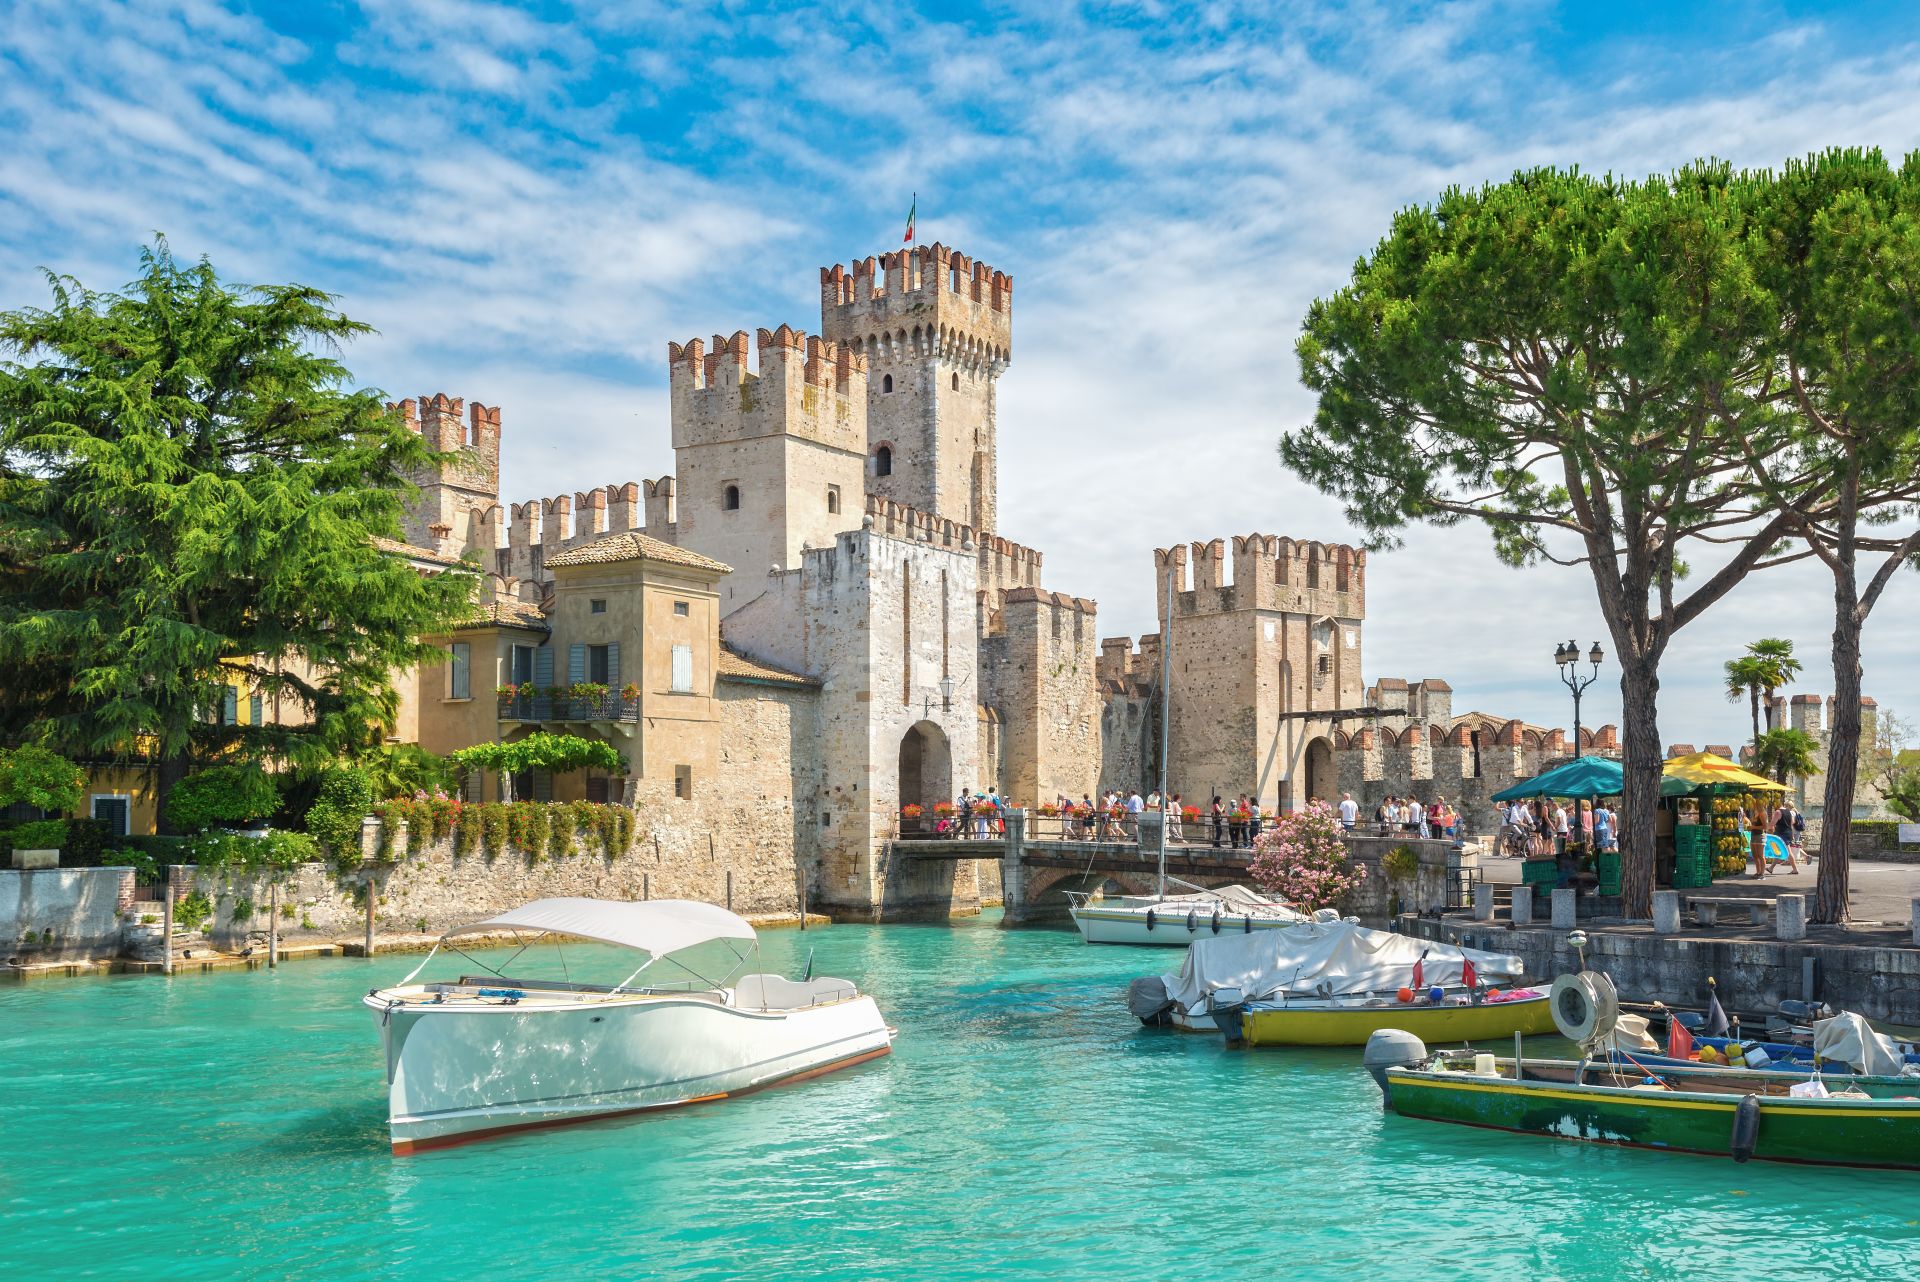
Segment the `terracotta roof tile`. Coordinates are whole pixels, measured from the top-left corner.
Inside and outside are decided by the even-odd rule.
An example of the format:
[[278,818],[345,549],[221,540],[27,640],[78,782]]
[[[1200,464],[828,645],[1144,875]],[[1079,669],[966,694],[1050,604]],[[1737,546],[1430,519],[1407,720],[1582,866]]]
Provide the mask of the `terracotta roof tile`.
[[728,679],[802,687],[818,686],[819,682],[811,678],[756,662],[739,654],[723,644],[719,652],[718,677]]
[[493,626],[510,626],[550,632],[550,626],[540,607],[532,603],[513,598],[489,600],[481,605],[477,616],[459,624],[456,628],[473,628]]
[[635,531],[624,531],[571,549],[545,559],[545,565],[550,568],[596,564],[608,564],[636,560],[649,560],[724,573],[731,572],[731,567],[721,562]]
[[423,561],[448,566],[459,564],[461,557],[449,556],[430,549],[387,538],[375,537],[371,541],[379,550],[412,560]]

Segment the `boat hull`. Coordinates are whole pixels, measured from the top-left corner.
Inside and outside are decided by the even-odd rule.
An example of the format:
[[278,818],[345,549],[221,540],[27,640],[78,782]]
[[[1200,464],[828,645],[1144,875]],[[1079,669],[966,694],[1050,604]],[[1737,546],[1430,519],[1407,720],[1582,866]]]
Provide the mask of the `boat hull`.
[[530,1000],[512,1005],[389,1006],[374,995],[365,999],[381,1030],[389,1081],[389,1131],[394,1153],[406,1154],[525,1129],[548,1127],[721,1098],[850,1066],[889,1052],[892,1034],[870,996],[792,1011],[746,1011],[695,997],[637,997],[628,1001],[544,1005]]
[[1217,934],[1235,934],[1287,928],[1299,924],[1295,921],[1238,915],[1222,915],[1215,930],[1215,920],[1210,913],[1193,913],[1190,925],[1188,912],[1156,912],[1151,926],[1142,910],[1090,907],[1070,910],[1085,943],[1154,946],[1186,948],[1196,939],[1213,937]]
[[1399,1003],[1381,1006],[1318,1007],[1302,1004],[1272,1009],[1246,1008],[1240,1015],[1241,1036],[1248,1046],[1362,1046],[1379,1029],[1397,1029],[1410,1032],[1429,1043],[1466,1042],[1554,1032],[1550,1000],[1546,995],[1509,1002],[1459,1006],[1424,1006]]
[[[1589,1142],[1655,1148],[1722,1157],[1731,1155],[1736,1111],[1743,1097],[1692,1092],[1585,1087],[1389,1069],[1385,1074],[1389,1109],[1402,1116]],[[1752,1156],[1759,1160],[1896,1169],[1920,1169],[1920,1101],[1761,1098]]]

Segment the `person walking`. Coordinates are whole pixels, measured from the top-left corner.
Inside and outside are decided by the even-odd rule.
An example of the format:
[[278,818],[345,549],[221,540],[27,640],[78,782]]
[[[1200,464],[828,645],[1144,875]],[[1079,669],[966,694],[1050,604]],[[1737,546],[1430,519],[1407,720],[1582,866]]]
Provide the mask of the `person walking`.
[[1222,798],[1217,794],[1212,798],[1211,813],[1213,832],[1212,847],[1217,848],[1221,847],[1225,818],[1225,813],[1222,803]]
[[1790,800],[1784,800],[1775,817],[1773,828],[1774,833],[1781,841],[1787,852],[1790,873],[1799,871],[1795,848],[1797,840],[1794,824],[1796,813]]
[[1605,802],[1596,802],[1592,817],[1594,845],[1596,850],[1608,852],[1614,850],[1614,837],[1612,827],[1612,815]]
[[1245,798],[1236,794],[1229,811],[1228,824],[1231,848],[1238,849],[1244,844],[1245,828]]
[[1338,808],[1339,819],[1343,829],[1351,830],[1355,827],[1359,809],[1350,792],[1343,792]]
[[1184,841],[1182,825],[1183,816],[1182,797],[1178,793],[1172,795],[1167,805],[1165,821],[1167,825],[1168,839],[1170,843],[1179,843]]
[[1145,807],[1143,799],[1136,789],[1129,794],[1125,805],[1127,834],[1136,844],[1139,840],[1139,818]]

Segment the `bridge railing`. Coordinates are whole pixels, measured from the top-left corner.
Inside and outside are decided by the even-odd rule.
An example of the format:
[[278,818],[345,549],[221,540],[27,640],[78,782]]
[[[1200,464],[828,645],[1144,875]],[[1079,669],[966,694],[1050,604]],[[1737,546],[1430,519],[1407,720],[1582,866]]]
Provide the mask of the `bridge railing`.
[[1100,812],[1084,814],[1062,812],[1049,814],[1030,808],[1026,813],[1026,836],[1029,841],[1053,841],[1096,842],[1116,844],[1138,844],[1140,838],[1138,817],[1121,812]]

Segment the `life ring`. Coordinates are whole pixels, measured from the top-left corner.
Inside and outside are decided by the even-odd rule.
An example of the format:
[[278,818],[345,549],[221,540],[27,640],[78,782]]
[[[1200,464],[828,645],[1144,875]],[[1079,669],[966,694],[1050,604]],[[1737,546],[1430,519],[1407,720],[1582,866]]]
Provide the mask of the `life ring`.
[[1554,1024],[1562,1036],[1584,1046],[1609,1036],[1616,1025],[1619,1011],[1617,991],[1609,977],[1599,972],[1587,971],[1577,975],[1563,974],[1554,981],[1549,995]]

